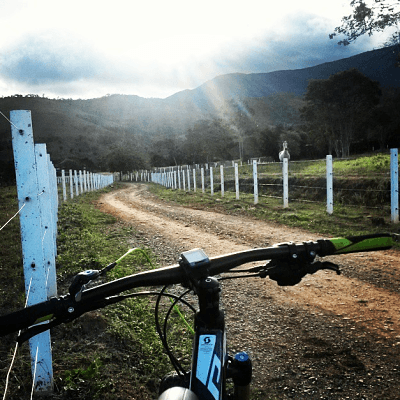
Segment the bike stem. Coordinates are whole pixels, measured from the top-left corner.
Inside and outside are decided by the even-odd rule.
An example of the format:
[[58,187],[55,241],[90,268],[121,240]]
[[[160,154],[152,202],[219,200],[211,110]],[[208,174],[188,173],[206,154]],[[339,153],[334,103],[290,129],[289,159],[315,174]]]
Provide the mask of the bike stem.
[[200,280],[196,286],[196,294],[198,295],[199,307],[200,309],[195,318],[195,326],[199,328],[225,330],[224,312],[220,310],[220,295],[221,289],[220,284],[216,278],[208,277]]

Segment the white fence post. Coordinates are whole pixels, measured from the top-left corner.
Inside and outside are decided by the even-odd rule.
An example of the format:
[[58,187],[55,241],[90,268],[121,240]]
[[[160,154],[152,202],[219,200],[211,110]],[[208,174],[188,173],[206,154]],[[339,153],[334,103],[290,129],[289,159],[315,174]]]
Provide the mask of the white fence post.
[[257,166],[257,161],[255,160],[253,160],[253,176],[254,194],[254,204],[258,204],[258,185]]
[[76,192],[76,196],[79,196],[79,184],[77,172],[78,171],[74,170],[74,181]]
[[288,160],[289,159],[285,158],[283,160],[283,204],[284,202],[283,207],[286,208],[288,207]]
[[89,190],[92,191],[94,190],[93,185],[93,174],[91,171],[89,174]]
[[239,180],[238,165],[236,162],[234,165],[235,177],[235,181],[236,195],[236,199],[239,200]]
[[79,170],[79,182],[80,192],[82,195],[83,191],[83,181],[82,172],[83,171]]
[[65,172],[65,170],[63,170],[61,171],[62,175],[62,183],[63,197],[63,201],[66,201],[67,200],[66,189]]
[[221,197],[224,197],[224,166],[222,165],[220,165],[220,176],[221,192]]
[[[25,285],[25,291],[28,306],[47,300],[45,257],[42,244],[43,236],[42,223],[39,202],[39,194],[44,195],[43,189],[38,185],[37,167],[34,149],[31,113],[27,110],[10,111],[11,128],[18,195],[19,208],[23,208],[20,213],[21,236]],[[29,340],[31,359],[32,374],[34,378],[34,387],[35,391],[50,392],[53,387],[53,379],[50,332],[46,331]]]
[[398,149],[390,149],[390,161],[391,183],[391,223],[399,223],[399,197],[398,188],[399,184],[398,167]]
[[196,192],[196,170],[194,167],[193,172],[193,191]]
[[35,144],[35,155],[37,167],[37,175],[39,190],[39,204],[41,216],[42,230],[42,244],[44,255],[44,262],[47,296],[52,297],[57,296],[57,286],[55,262],[56,252],[56,245],[57,219],[58,205],[56,201],[58,195],[56,182],[54,182],[54,167],[49,162],[48,156],[46,148],[46,144]]
[[326,158],[326,177],[327,199],[327,213],[329,214],[333,214],[333,166],[332,155],[327,155]]
[[[55,258],[57,255],[57,246],[56,242],[57,236],[58,208],[59,207],[58,200],[58,194],[57,179],[56,170],[53,164],[50,159],[50,155],[47,153],[47,159],[48,163],[49,173],[50,186],[53,193],[51,196],[53,219],[53,240],[54,252]],[[56,277],[55,266],[54,269],[54,286],[56,289]]]
[[70,168],[69,172],[69,176],[70,192],[70,197],[72,200],[74,196],[73,189],[73,178],[72,171]]
[[214,186],[213,171],[213,167],[210,167],[210,180],[211,196],[215,195],[214,194]]
[[87,172],[85,169],[83,172],[83,180],[84,192],[87,192]]
[[204,169],[202,166],[201,171],[201,179],[202,189],[202,193],[205,193],[205,184],[204,173]]

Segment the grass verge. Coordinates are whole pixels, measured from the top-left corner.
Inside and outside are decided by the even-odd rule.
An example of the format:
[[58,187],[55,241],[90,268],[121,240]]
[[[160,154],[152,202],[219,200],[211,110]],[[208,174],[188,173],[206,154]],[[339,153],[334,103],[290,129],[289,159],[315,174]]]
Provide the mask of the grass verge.
[[150,191],[161,199],[185,206],[212,210],[235,215],[243,215],[287,226],[300,228],[323,235],[332,236],[347,236],[390,231],[391,232],[399,232],[399,225],[391,224],[388,216],[383,215],[383,211],[378,209],[371,209],[361,206],[353,207],[341,205],[335,206],[333,215],[326,214],[326,205],[318,202],[290,202],[288,208],[284,208],[282,199],[277,198],[260,196],[258,204],[254,205],[254,198],[253,194],[240,193],[240,199],[236,201],[236,195],[232,192],[225,192],[224,198],[217,194],[202,193],[201,191],[191,192],[167,189],[160,185],[149,185]]
[[[51,333],[53,348],[53,363],[55,390],[53,399],[120,399],[133,398],[142,400],[154,398],[159,379],[172,369],[154,327],[154,299],[138,298],[128,300],[105,309],[88,313],[71,323],[54,328]],[[98,192],[88,193],[62,204],[59,210],[57,271],[59,294],[67,293],[71,279],[76,273],[88,269],[99,269],[116,260],[130,248],[142,246],[131,227],[109,215],[102,213],[95,208],[95,204],[100,195],[114,189],[108,188]],[[1,232],[3,241],[0,247],[1,276],[6,283],[0,290],[4,294],[1,306],[1,315],[23,306],[24,290],[18,216]],[[20,348],[10,381],[7,399],[30,398],[31,381],[28,347],[25,343]],[[107,281],[143,270],[152,268],[144,255],[138,252],[130,255],[108,274]],[[183,322],[173,316],[169,328],[170,343],[178,342],[181,352],[178,357],[187,358],[191,348],[191,338],[183,326]],[[4,383],[7,369],[10,363],[15,336],[9,337],[0,344],[0,394],[4,389]],[[0,201],[5,221],[17,211],[16,188],[0,188]],[[145,249],[152,264],[156,265],[156,257],[149,249]],[[167,302],[163,304],[164,309],[170,308]]]

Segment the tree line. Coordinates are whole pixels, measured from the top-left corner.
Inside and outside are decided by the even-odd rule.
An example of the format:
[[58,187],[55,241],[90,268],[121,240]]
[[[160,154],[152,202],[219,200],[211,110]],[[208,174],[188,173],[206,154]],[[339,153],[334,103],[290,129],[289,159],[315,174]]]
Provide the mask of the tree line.
[[[310,80],[305,94],[300,100],[293,95],[281,96],[286,101],[279,104],[282,111],[288,103],[292,111],[294,103],[298,116],[290,121],[297,121],[260,127],[255,110],[245,105],[235,109],[231,107],[222,116],[197,121],[182,134],[172,133],[150,136],[129,126],[106,129],[94,137],[92,130],[96,122],[95,116],[86,127],[87,131],[75,129],[80,134],[54,135],[43,123],[37,131],[38,141],[47,143],[49,154],[57,154],[61,161],[55,166],[65,169],[87,168],[93,171],[128,171],[175,165],[196,164],[227,160],[247,160],[261,157],[270,161],[278,161],[278,155],[284,141],[288,143],[291,160],[321,158],[328,154],[338,157],[346,157],[352,154],[381,150],[400,146],[400,89],[380,88],[378,84],[354,69],[332,75],[329,79]],[[5,162],[0,159],[0,178],[13,175],[12,161]],[[0,142],[0,155],[11,151],[11,137],[8,126],[3,133],[9,138],[7,142]],[[58,126],[70,125],[72,119],[58,120]],[[269,108],[262,111],[268,113]]]
[[382,89],[377,82],[371,80],[355,69],[333,74],[329,79],[310,80],[300,109],[301,123],[294,125],[278,125],[260,129],[252,123],[251,116],[239,111],[229,119],[216,119],[199,121],[189,129],[184,137],[170,137],[153,142],[148,161],[154,167],[185,164],[209,163],[215,161],[233,159],[245,160],[258,157],[266,157],[271,161],[278,161],[278,157],[283,141],[287,141],[292,159],[319,158],[329,154],[339,157],[347,157],[352,154],[385,149],[390,146],[399,146],[400,116],[397,111],[400,106],[400,91],[393,89]]

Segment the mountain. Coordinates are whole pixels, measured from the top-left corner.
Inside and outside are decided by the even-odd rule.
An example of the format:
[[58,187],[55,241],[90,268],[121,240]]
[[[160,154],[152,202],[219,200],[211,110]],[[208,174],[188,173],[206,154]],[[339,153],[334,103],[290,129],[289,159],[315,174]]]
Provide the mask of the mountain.
[[277,71],[266,73],[240,74],[230,74],[217,77],[192,90],[186,90],[175,94],[167,98],[166,102],[170,103],[181,104],[189,102],[202,109],[212,109],[229,99],[238,99],[267,97],[275,93],[288,92],[301,96],[306,92],[309,79],[326,79],[335,73],[355,68],[371,79],[379,82],[382,87],[400,87],[400,69],[397,65],[398,63],[397,56],[399,52],[398,45],[362,53],[358,55],[332,62],[325,63],[312,67],[302,69]]
[[[217,77],[192,90],[184,90],[164,99],[148,99],[131,95],[113,95],[90,100],[48,99],[33,95],[26,97],[17,95],[0,99],[0,109],[7,117],[10,110],[21,109],[30,109],[32,113],[35,142],[46,143],[55,165],[67,168],[84,167],[98,169],[105,165],[103,161],[122,149],[131,154],[147,154],[150,150],[154,151],[153,145],[156,141],[168,138],[182,138],[191,127],[199,121],[220,118],[233,125],[241,123],[244,131],[248,125],[262,129],[271,125],[286,124],[293,125],[299,122],[299,109],[302,104],[301,96],[305,93],[309,79],[326,79],[332,74],[352,68],[356,68],[370,78],[379,82],[382,87],[400,88],[400,70],[397,66],[398,47],[390,47],[367,52],[341,60],[302,69],[252,74],[230,74]],[[0,118],[0,164],[9,163],[11,158],[11,144],[10,125],[5,118]]]

